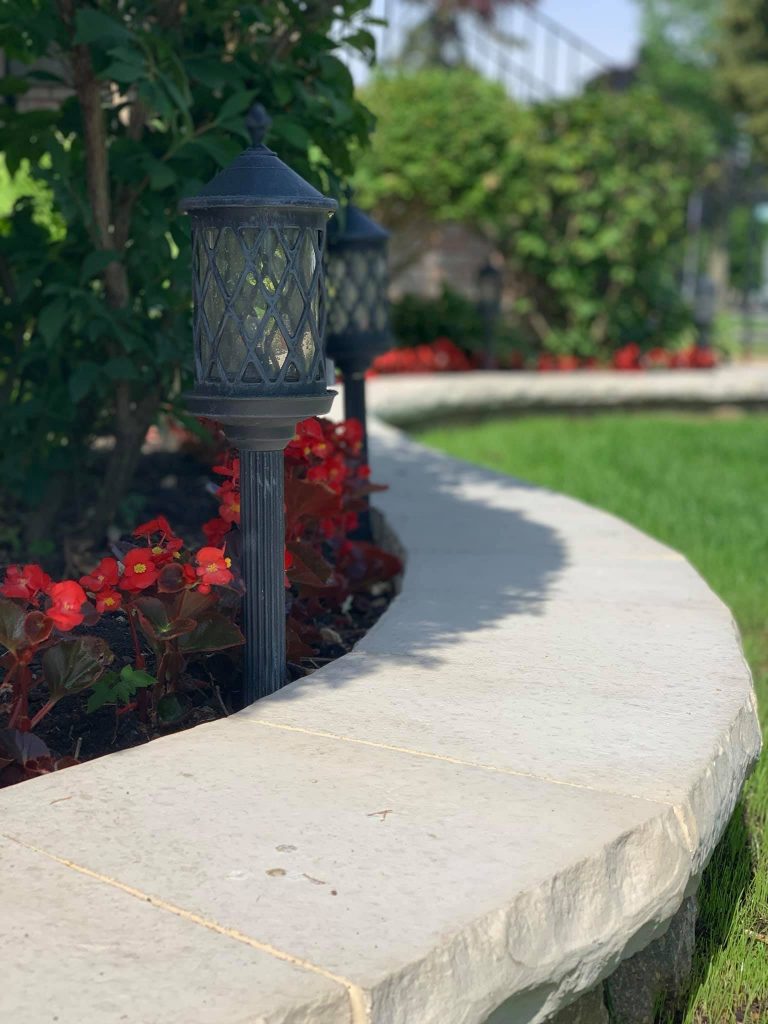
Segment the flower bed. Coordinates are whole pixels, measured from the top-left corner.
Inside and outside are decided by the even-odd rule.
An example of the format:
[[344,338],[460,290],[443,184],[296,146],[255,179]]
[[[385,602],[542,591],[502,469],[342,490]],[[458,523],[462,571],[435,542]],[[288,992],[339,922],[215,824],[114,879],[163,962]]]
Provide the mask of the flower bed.
[[[219,514],[201,526],[208,543],[196,549],[185,543],[162,514],[137,527],[129,541],[120,542],[84,576],[54,582],[38,564],[10,565],[0,588],[0,643],[6,651],[1,660],[0,714],[0,785],[7,785],[76,763],[84,743],[88,756],[147,740],[158,733],[218,717],[239,704],[239,650],[245,640],[237,623],[243,587],[239,571],[239,460],[231,450],[212,469],[226,479],[214,489]],[[370,543],[350,539],[367,494],[376,489],[362,460],[362,429],[356,420],[338,424],[312,419],[302,423],[286,452],[286,565],[288,658],[293,679],[346,652],[387,605],[387,582],[401,570],[398,560]]]
[[[518,370],[531,369],[545,372],[608,368],[627,371],[670,369],[708,369],[717,365],[717,355],[712,349],[695,346],[674,350],[657,347],[644,351],[634,342],[615,350],[610,362],[602,362],[593,357],[584,358],[574,355],[560,355],[546,352],[528,361],[520,353],[515,351],[501,356],[494,362],[494,369]],[[447,337],[441,337],[428,344],[394,349],[375,359],[371,371],[371,375],[434,372],[461,372],[481,368],[482,360],[476,355],[470,356]]]

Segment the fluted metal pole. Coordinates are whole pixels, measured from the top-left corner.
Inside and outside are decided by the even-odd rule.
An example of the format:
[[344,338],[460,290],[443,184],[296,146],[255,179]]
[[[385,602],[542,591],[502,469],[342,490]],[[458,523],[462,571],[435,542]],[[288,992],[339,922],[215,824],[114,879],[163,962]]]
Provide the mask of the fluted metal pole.
[[[344,374],[344,406],[346,419],[356,419],[361,422],[363,431],[361,455],[364,462],[368,464],[368,446],[365,375],[361,372],[350,372]],[[356,540],[370,541],[372,537],[372,531],[369,499],[367,495],[363,499],[364,506],[358,514],[358,527],[349,535]]]
[[284,451],[257,451],[242,449],[240,455],[242,566],[246,593],[244,601],[245,665],[243,700],[245,706],[281,688],[286,679],[286,618],[284,576]]
[[346,373],[342,370],[344,377],[344,413],[346,419],[356,419],[360,421],[363,429],[362,450],[363,460],[368,463],[367,415],[366,404],[366,388],[364,372],[350,372]]

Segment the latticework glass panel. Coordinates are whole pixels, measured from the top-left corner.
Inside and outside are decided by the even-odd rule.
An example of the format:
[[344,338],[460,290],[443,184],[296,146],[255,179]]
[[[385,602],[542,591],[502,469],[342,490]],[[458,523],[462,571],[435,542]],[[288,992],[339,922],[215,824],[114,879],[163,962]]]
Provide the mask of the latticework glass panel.
[[197,382],[235,390],[238,385],[261,386],[267,392],[277,392],[284,384],[317,390],[324,377],[320,316],[321,260],[323,233],[313,228],[262,228],[227,224],[219,228],[197,228],[192,242],[195,266],[195,329]]
[[366,249],[361,247],[329,253],[327,273],[328,315],[328,334],[342,334],[348,331],[368,332],[385,330],[388,324],[387,275],[386,255],[380,248]]

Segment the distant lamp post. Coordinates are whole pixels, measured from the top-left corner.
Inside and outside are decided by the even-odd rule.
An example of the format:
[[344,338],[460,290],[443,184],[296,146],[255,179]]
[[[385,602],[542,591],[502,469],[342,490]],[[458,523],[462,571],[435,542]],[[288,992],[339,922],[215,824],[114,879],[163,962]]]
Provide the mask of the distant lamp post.
[[696,285],[696,291],[694,299],[694,318],[698,332],[697,343],[698,347],[709,349],[711,345],[713,324],[716,312],[716,288],[711,278],[706,275],[700,275]]
[[387,250],[389,233],[354,205],[349,205],[330,222],[328,235],[327,276],[328,311],[326,345],[327,356],[337,364],[344,378],[345,417],[358,419],[363,425],[363,451],[367,461],[367,433],[365,387],[365,374],[376,356],[388,350],[392,345],[389,323]]
[[285,681],[285,640],[283,450],[294,434],[297,421],[329,411],[335,393],[327,389],[322,330],[324,291],[323,247],[328,218],[338,204],[316,191],[262,143],[270,121],[262,106],[254,106],[246,120],[253,144],[194,196],[180,203],[192,221],[195,387],[185,398],[191,413],[220,421],[233,445],[240,449],[242,564],[246,593],[244,605],[245,659],[244,704],[279,689]]
[[485,344],[483,364],[485,369],[492,369],[495,353],[496,330],[501,308],[501,303],[503,287],[503,277],[501,271],[488,260],[480,268],[477,274],[477,284],[478,308],[483,319]]

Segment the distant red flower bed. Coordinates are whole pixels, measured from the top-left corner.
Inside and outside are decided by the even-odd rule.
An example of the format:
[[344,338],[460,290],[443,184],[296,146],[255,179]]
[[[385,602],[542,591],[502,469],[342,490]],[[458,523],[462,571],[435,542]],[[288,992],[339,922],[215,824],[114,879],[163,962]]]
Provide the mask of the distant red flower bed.
[[[600,361],[594,357],[585,358],[573,355],[540,354],[535,361],[527,365],[520,353],[514,352],[498,358],[497,368],[508,370],[534,369],[543,372],[558,371],[562,372],[580,369],[612,369],[626,371],[658,369],[708,369],[717,365],[717,355],[710,349],[694,346],[679,350],[671,350],[659,347],[644,351],[636,343],[629,343],[616,350],[609,361]],[[372,375],[469,371],[480,367],[480,360],[465,353],[448,338],[441,337],[430,343],[408,348],[395,349],[375,359],[371,371]]]

